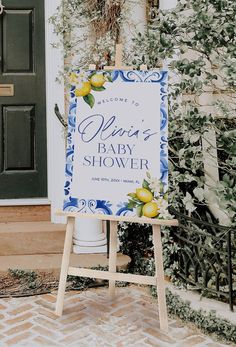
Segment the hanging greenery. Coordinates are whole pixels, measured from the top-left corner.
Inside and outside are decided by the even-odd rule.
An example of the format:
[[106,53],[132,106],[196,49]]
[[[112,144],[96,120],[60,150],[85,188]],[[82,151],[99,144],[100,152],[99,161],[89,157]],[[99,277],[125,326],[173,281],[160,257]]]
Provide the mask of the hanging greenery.
[[[132,63],[137,66],[144,63],[150,68],[156,68],[167,64],[170,72],[169,123],[169,202],[177,210],[184,214],[215,224],[219,223],[218,215],[210,208],[212,204],[217,203],[221,211],[224,211],[227,220],[232,226],[236,225],[236,103],[236,36],[235,27],[236,3],[232,0],[179,0],[176,8],[168,11],[158,11],[156,7],[151,9],[151,15],[145,34],[138,33],[134,40]],[[123,251],[132,256],[136,261],[134,271],[142,270],[154,273],[152,255],[144,252],[151,247],[148,237],[143,246],[139,246],[143,240],[143,233],[147,232],[150,238],[150,229],[129,224],[121,226],[121,232]],[[164,258],[166,273],[172,277],[178,273],[177,254],[180,250],[173,231],[166,229],[164,233]],[[208,162],[217,163],[211,170],[219,173],[219,181],[216,180],[214,185],[208,186],[207,173],[204,164],[208,155]],[[232,236],[232,247],[236,245],[235,235]],[[209,132],[215,136],[216,148]],[[208,147],[204,148],[204,140]],[[192,225],[193,230],[198,226]],[[233,260],[233,268],[236,262]]]
[[119,40],[120,36],[120,26],[128,14],[124,9],[125,4],[125,0],[107,1],[109,0],[90,0],[86,1],[80,0],[63,0],[54,15],[48,20],[53,26],[55,34],[58,36],[58,42],[53,44],[54,47],[63,49],[65,63],[58,79],[67,77],[68,71],[77,68],[87,69],[90,63],[95,64],[99,68],[114,61],[115,45]]

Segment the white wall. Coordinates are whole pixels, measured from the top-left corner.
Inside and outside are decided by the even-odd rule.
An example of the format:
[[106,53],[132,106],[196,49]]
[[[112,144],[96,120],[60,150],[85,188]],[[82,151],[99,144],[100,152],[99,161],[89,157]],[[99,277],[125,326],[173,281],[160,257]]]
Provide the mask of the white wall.
[[143,33],[145,29],[146,23],[146,0],[136,0],[135,6],[134,4],[134,0],[127,0],[124,7],[123,12],[124,12],[125,20],[123,24],[121,26],[121,40],[124,46],[124,51],[129,53],[129,49],[132,49],[132,37],[134,37],[137,32]]
[[45,46],[46,56],[46,99],[47,121],[47,138],[48,156],[47,160],[48,166],[48,197],[51,202],[52,212],[52,222],[59,222],[62,220],[55,216],[55,211],[62,208],[64,180],[64,170],[65,148],[64,136],[63,135],[62,126],[54,113],[54,106],[56,102],[60,109],[61,113],[64,113],[64,85],[60,84],[55,81],[59,70],[63,63],[63,52],[58,49],[53,48],[51,44],[57,41],[57,36],[53,32],[52,25],[48,23],[48,19],[56,12],[56,8],[60,4],[60,0],[45,0],[45,40],[46,48]]

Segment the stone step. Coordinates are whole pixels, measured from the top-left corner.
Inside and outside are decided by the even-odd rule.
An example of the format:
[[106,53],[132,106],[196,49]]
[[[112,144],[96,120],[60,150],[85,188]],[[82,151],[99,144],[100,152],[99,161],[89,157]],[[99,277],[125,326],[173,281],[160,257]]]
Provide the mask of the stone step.
[[1,223],[6,222],[21,222],[42,221],[50,221],[51,219],[51,206],[49,205],[22,205],[20,206],[0,206],[0,221]]
[[48,221],[36,221],[34,222],[20,222],[0,223],[0,256],[24,255],[37,254],[43,254],[62,253],[63,249],[65,235],[65,231],[66,227],[64,224],[54,224]]
[[[34,255],[26,255],[4,256],[0,256],[0,274],[6,273],[10,269],[15,269],[40,271],[53,273],[58,278],[61,266],[62,254],[38,254]],[[85,267],[89,267],[87,268],[102,266],[108,266],[108,260],[106,254],[71,254],[70,261],[70,266]],[[118,253],[117,256],[117,265],[118,269],[126,269],[130,259],[128,256]]]

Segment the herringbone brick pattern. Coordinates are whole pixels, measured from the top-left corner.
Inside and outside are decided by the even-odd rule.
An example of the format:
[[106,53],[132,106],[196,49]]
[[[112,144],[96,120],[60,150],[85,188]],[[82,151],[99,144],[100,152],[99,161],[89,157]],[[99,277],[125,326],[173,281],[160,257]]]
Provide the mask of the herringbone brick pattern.
[[4,299],[0,300],[0,346],[26,346],[30,347],[39,346],[62,346],[85,347],[143,347],[147,346],[162,347],[172,346],[177,347],[219,347],[224,345],[216,342],[195,330],[185,326],[178,321],[170,319],[170,330],[168,334],[160,333],[156,302],[145,288],[133,286],[124,288],[117,288],[117,296],[115,300],[110,301],[107,288],[103,288],[81,292],[72,292],[66,293],[63,317],[56,317],[53,312],[55,307],[56,293],[24,298]]

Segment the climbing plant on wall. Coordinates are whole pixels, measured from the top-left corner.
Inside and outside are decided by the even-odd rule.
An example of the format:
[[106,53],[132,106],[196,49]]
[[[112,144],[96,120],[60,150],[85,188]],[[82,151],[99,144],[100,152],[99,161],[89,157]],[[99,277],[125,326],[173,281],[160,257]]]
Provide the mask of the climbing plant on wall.
[[[144,34],[138,33],[134,40],[132,63],[138,66],[142,63],[146,63],[149,68],[153,68],[168,65],[170,71],[169,126],[169,201],[174,208],[182,213],[204,221],[219,224],[219,215],[209,207],[217,203],[220,211],[224,213],[228,224],[236,226],[236,107],[236,35],[235,28],[236,4],[233,0],[179,0],[176,8],[168,11],[158,11],[152,8],[152,15]],[[142,239],[142,232],[133,225],[125,225],[121,230],[121,235],[125,238],[124,249],[127,239],[131,239],[137,231],[141,238],[135,238],[134,245],[137,249],[128,251],[137,259],[142,258],[141,266],[149,271],[153,270],[151,259],[137,241]],[[178,246],[173,239],[173,234],[165,230],[165,262],[167,274],[173,275],[177,269],[176,258]],[[209,181],[207,176],[218,171],[220,179],[213,185],[207,186]],[[206,173],[206,157],[209,162],[215,163],[211,172]],[[209,132],[215,136],[215,144],[210,137]],[[146,240],[147,248],[152,245]],[[235,247],[235,238],[231,239]],[[208,148],[204,148],[204,140]]]
[[[168,11],[159,11],[156,2],[149,1],[150,6],[147,26],[144,33],[138,33],[133,39],[132,53],[126,62],[138,67],[145,62],[151,68],[169,65],[170,75],[169,128],[169,166],[170,170],[169,183],[169,200],[172,206],[182,213],[207,221],[218,223],[218,217],[209,207],[212,203],[217,202],[221,210],[226,212],[227,219],[236,226],[236,133],[235,129],[236,71],[236,38],[235,27],[236,5],[235,0],[179,0],[176,8]],[[64,47],[65,59],[65,73],[72,68],[70,66],[87,68],[90,62],[95,62],[98,67],[108,64],[114,59],[114,47],[119,38],[122,21],[129,20],[129,16],[124,15],[125,1],[100,1],[64,0],[54,16],[50,20],[61,39],[58,44]],[[139,268],[142,267],[144,272],[153,272],[152,247],[149,227],[122,224],[120,228],[120,238],[122,242],[122,250],[132,256]],[[174,241],[172,233],[167,228],[164,233],[165,249],[165,265],[168,275],[172,275],[177,267],[175,256],[178,251],[178,246]],[[219,180],[206,191],[206,173],[204,165],[204,151],[211,156],[211,150],[217,154],[217,166],[213,170],[219,170]],[[208,138],[209,130],[213,131],[216,141],[216,148]],[[210,143],[207,149],[203,148],[203,141]]]
[[[172,205],[182,212],[190,213],[206,220],[210,198],[217,199],[221,209],[225,210],[232,223],[236,225],[236,210],[235,206],[236,186],[236,134],[235,130],[236,120],[235,104],[236,98],[236,39],[235,26],[236,4],[233,0],[204,0],[179,0],[176,9],[157,13],[155,17],[150,21],[145,34],[138,34],[134,40],[135,44],[133,63],[146,62],[150,68],[157,67],[164,63],[168,64],[171,72],[169,113],[170,121],[169,153],[170,157],[170,198]],[[219,182],[206,194],[204,188],[206,181],[206,175],[203,164],[203,140],[208,141],[208,129],[214,129],[217,142],[218,167],[212,168],[219,171]],[[206,99],[202,104],[202,96]],[[208,151],[212,150],[209,145]],[[210,194],[214,191],[216,195]]]
[[98,68],[110,63],[114,59],[115,43],[119,41],[121,23],[126,20],[127,12],[125,9],[125,0],[117,0],[113,1],[101,0],[90,0],[86,1],[80,0],[63,0],[54,15],[48,20],[53,26],[55,34],[59,37],[58,43],[53,43],[53,47],[63,49],[65,63],[60,74],[61,77],[66,76],[71,69],[83,67],[85,69],[92,63],[96,64]]

